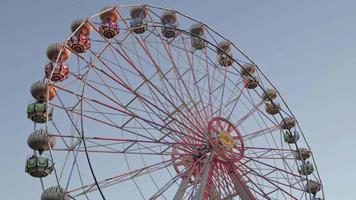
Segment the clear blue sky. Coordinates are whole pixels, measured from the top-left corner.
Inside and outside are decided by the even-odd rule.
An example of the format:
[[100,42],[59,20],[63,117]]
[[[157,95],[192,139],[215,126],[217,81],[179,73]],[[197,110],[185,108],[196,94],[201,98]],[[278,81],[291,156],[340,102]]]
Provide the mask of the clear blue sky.
[[0,181],[0,199],[39,199],[41,191],[39,183],[24,173],[24,161],[29,152],[26,142],[27,138],[32,129],[32,123],[26,119],[25,108],[31,97],[29,91],[30,84],[41,77],[46,60],[44,52],[47,46],[54,41],[63,41],[69,33],[69,25],[73,19],[93,14],[107,4],[147,3],[175,9],[205,22],[236,43],[256,62],[280,91],[298,119],[313,151],[323,180],[327,199],[356,199],[355,187],[356,173],[355,145],[356,135],[354,125],[356,121],[356,89],[355,85],[356,67],[356,0],[301,0],[297,1],[279,0],[224,0],[216,1],[212,0],[132,1],[81,1],[77,0],[55,1],[34,1],[2,0],[0,6],[0,18],[1,22],[0,35],[1,74],[0,85],[1,97],[0,104],[1,112],[0,119],[2,126],[0,145],[1,150]]

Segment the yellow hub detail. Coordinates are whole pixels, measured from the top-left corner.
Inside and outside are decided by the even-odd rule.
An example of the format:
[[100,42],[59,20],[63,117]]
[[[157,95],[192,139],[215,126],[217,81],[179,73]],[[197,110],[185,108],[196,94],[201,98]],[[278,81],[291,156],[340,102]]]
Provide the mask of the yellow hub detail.
[[226,131],[224,130],[220,132],[219,137],[220,141],[224,147],[232,149],[234,145],[234,141],[231,135]]

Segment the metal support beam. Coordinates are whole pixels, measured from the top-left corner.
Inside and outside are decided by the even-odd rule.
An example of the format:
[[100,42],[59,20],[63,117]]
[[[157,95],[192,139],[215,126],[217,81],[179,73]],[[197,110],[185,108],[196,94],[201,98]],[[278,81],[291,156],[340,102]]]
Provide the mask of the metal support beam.
[[210,189],[210,199],[213,200],[221,200],[221,195],[219,191],[218,192],[217,188],[214,187]]
[[205,163],[203,167],[203,172],[202,172],[198,187],[198,190],[196,194],[195,194],[193,199],[196,200],[203,200],[204,198],[204,194],[207,188],[208,184],[207,184],[210,177],[209,176],[211,170],[213,158],[214,157],[214,153],[212,153],[209,158],[205,161]]
[[227,171],[235,187],[235,189],[239,196],[241,200],[256,200],[255,196],[254,196],[249,188],[246,184],[241,175],[236,167],[233,163],[229,163],[225,165]]
[[188,172],[190,173],[185,173],[185,175],[181,177],[184,179],[182,180],[176,193],[173,199],[174,200],[182,200],[184,196],[185,191],[188,186],[190,179],[192,175],[193,169],[192,169]]

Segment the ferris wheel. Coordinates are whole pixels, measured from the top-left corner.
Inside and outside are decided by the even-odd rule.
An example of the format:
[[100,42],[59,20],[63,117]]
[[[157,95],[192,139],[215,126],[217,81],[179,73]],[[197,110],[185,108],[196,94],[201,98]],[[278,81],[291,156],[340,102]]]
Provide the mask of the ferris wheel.
[[34,130],[28,137],[28,145],[33,151],[26,161],[26,173],[40,180],[42,191],[41,200],[98,199],[169,199],[220,200],[293,199],[297,200],[324,199],[323,187],[312,152],[294,116],[277,90],[252,60],[230,41],[205,24],[177,11],[150,5],[107,6],[93,16],[76,20],[71,25],[71,35],[63,42],[50,44],[45,53],[49,60],[44,69],[44,78],[31,85],[31,93],[34,99],[27,107],[28,118],[34,122]]

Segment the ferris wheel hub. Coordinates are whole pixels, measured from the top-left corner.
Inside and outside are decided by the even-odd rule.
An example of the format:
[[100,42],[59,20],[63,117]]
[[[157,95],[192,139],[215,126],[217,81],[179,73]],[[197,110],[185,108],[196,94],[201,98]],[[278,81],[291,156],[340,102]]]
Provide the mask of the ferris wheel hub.
[[211,119],[208,125],[209,135],[209,141],[213,151],[216,153],[217,157],[220,161],[238,161],[243,158],[244,152],[244,143],[242,139],[241,135],[239,131],[235,125],[227,119],[219,116],[220,117],[215,117]]
[[224,130],[220,132],[219,136],[220,142],[224,147],[228,149],[232,149],[234,145],[234,141],[230,133]]

